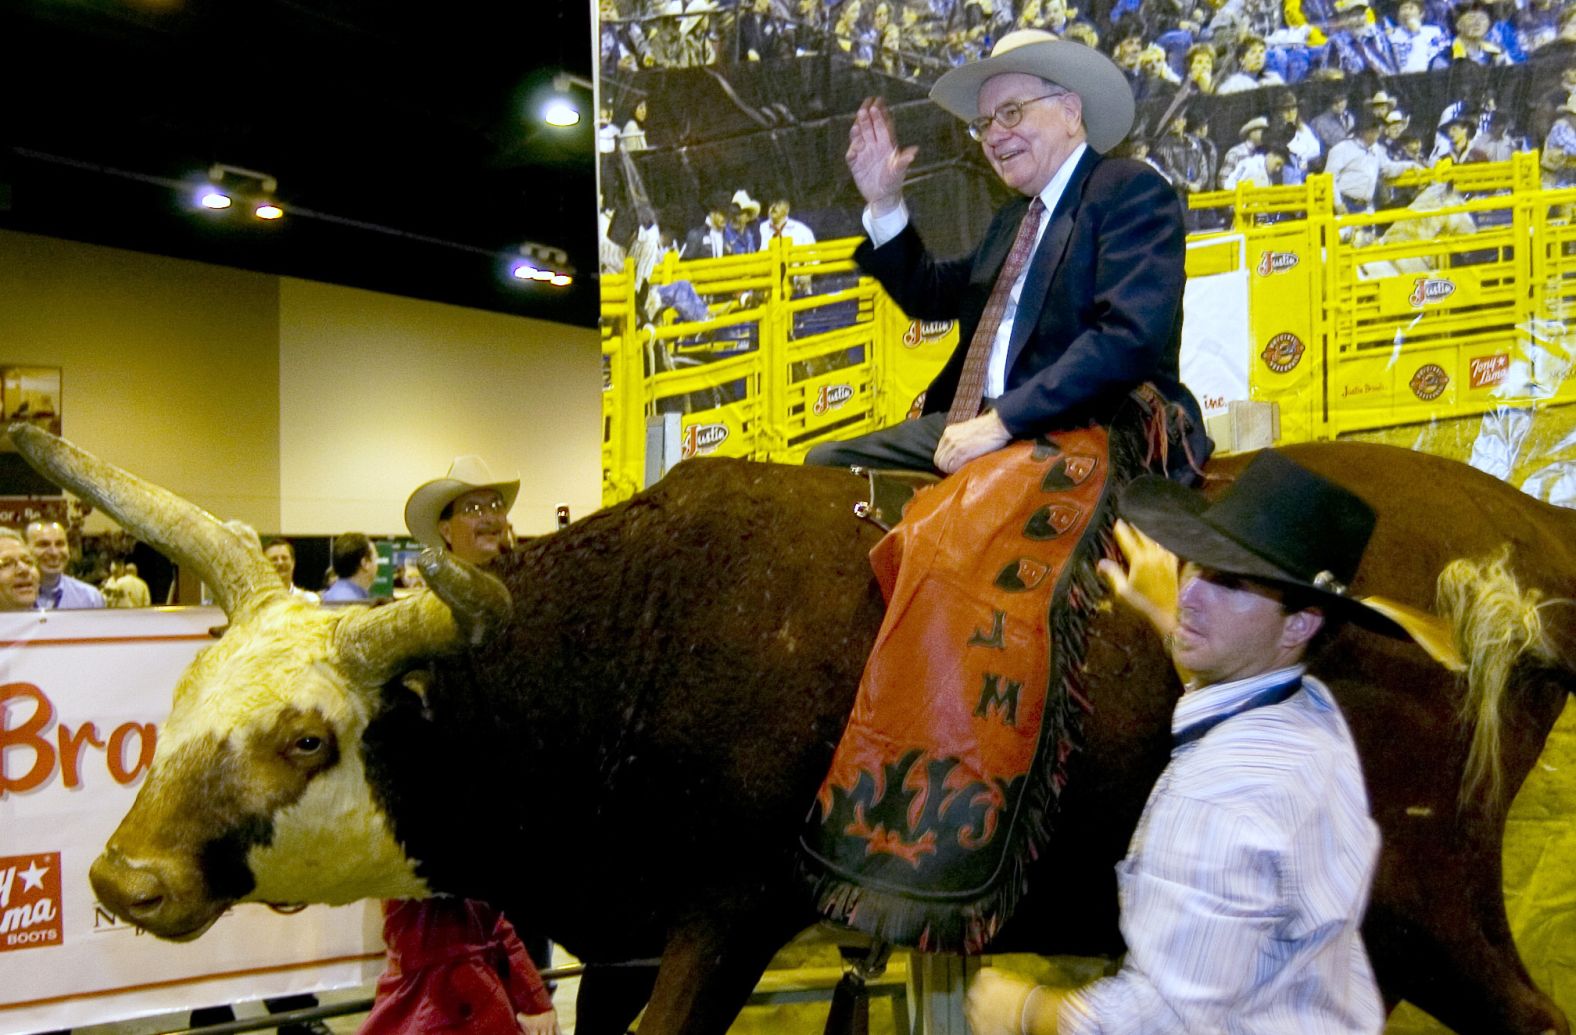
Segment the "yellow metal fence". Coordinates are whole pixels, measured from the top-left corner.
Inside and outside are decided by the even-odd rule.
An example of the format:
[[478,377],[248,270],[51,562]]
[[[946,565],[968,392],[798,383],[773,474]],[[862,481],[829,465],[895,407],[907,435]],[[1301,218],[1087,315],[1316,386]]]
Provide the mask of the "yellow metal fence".
[[1576,342],[1566,325],[1576,301],[1576,228],[1571,219],[1576,189],[1543,190],[1535,151],[1503,163],[1452,165],[1410,174],[1396,185],[1420,191],[1412,206],[1365,214],[1337,214],[1328,176],[1314,176],[1307,185],[1196,196],[1194,208],[1233,205],[1235,230],[1244,237],[1253,348],[1248,375],[1251,399],[1278,405],[1282,442],[1302,441],[1478,414],[1505,405],[1536,408],[1576,401],[1576,384],[1567,377]]
[[[1576,189],[1542,190],[1535,151],[1506,163],[1447,166],[1410,175],[1397,185],[1421,191],[1412,207],[1349,215],[1337,213],[1329,176],[1313,176],[1305,185],[1194,195],[1190,207],[1231,209],[1231,233],[1194,235],[1199,246],[1188,250],[1191,278],[1247,268],[1252,355],[1247,357],[1249,398],[1277,406],[1281,442],[1305,441],[1475,414],[1503,405],[1540,407],[1576,401],[1576,379],[1569,378],[1576,341],[1566,322],[1576,309]],[[643,485],[647,415],[680,413],[684,455],[722,455],[795,462],[818,440],[846,438],[902,419],[956,343],[955,327],[912,322],[850,259],[857,241],[846,239],[798,247],[777,242],[758,254],[686,261],[665,255],[638,293],[632,269],[602,277],[604,389],[604,503],[626,498]]]
[[857,240],[846,239],[800,247],[776,241],[760,253],[683,262],[669,252],[650,274],[649,290],[636,292],[632,268],[602,278],[604,503],[626,498],[642,486],[647,415],[680,413],[683,456],[717,455],[797,462],[816,441],[853,436],[902,419],[957,341],[953,324],[928,325],[909,320],[871,279],[860,276],[851,258]]

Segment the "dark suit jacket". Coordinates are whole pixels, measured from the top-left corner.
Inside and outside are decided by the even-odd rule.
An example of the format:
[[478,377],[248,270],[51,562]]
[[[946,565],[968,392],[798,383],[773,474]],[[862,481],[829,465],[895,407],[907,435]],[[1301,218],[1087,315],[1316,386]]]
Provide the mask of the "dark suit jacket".
[[[1090,148],[1082,155],[1041,239],[1021,295],[1007,358],[1005,391],[993,406],[1014,438],[1095,420],[1107,423],[1131,390],[1148,381],[1191,418],[1190,444],[1200,464],[1211,450],[1198,404],[1179,377],[1185,235],[1180,203],[1171,185],[1149,165],[1131,160],[1104,158]],[[864,240],[854,255],[862,269],[877,279],[912,319],[959,321],[960,344],[926,391],[925,413],[949,410],[968,346],[1031,199],[1020,196],[998,210],[981,244],[969,256],[938,262],[926,250],[912,223],[879,249]]]
[[[683,259],[712,258],[713,254],[709,241],[710,226],[704,226],[688,231],[682,255]],[[729,254],[726,247],[725,233],[723,255]]]

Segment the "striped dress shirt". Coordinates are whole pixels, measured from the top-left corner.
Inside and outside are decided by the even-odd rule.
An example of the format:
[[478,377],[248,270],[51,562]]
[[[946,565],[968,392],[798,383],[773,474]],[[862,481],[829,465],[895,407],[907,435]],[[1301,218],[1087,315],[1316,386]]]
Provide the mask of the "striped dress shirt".
[[1119,973],[1068,996],[1059,1014],[1061,1032],[1086,1033],[1294,1033],[1342,1035],[1381,1032],[1385,1014],[1360,932],[1380,842],[1350,731],[1328,689],[1296,667],[1186,692],[1173,713],[1173,758],[1152,792],[1118,873],[1122,932],[1129,950]]

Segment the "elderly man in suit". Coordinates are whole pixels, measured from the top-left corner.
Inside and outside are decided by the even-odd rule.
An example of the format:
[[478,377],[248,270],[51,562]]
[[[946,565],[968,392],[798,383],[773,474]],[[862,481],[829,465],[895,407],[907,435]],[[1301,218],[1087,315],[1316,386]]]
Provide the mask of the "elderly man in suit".
[[1132,94],[1121,71],[1099,51],[1027,28],[1004,35],[988,58],[947,72],[931,89],[931,99],[963,120],[1001,181],[1022,196],[999,209],[979,247],[961,259],[932,258],[910,220],[902,195],[904,176],[918,149],[899,146],[890,112],[879,98],[863,102],[851,131],[847,162],[867,205],[863,219],[868,238],[855,253],[861,268],[878,279],[911,318],[959,321],[960,345],[928,388],[921,417],[844,442],[824,443],[811,450],[807,463],[953,470],[1014,440],[1087,422],[1108,420],[1130,391],[1148,381],[1187,418],[1191,458],[1202,464],[1210,449],[1197,402],[1180,381],[1178,366],[1184,276],[1184,230],[1180,205],[1170,184],[1148,164],[1102,156],[1126,137],[1135,115]]

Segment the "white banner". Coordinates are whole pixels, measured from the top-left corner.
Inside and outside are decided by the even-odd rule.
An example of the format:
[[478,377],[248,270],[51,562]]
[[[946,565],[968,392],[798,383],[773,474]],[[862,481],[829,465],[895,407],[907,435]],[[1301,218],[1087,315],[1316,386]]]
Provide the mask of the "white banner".
[[[1205,419],[1227,413],[1228,402],[1250,398],[1248,364],[1253,351],[1249,302],[1249,273],[1239,262],[1236,270],[1204,276],[1192,276],[1186,281],[1180,363],[1181,378],[1200,403]],[[1235,238],[1238,249],[1242,247],[1241,235],[1230,235],[1189,243],[1189,247],[1221,247],[1221,241]]]
[[177,678],[225,616],[211,607],[0,614],[0,1035],[64,1028],[298,992],[366,984],[383,970],[380,909],[375,901],[337,908],[315,906],[290,916],[250,904],[233,909],[198,940],[183,944],[165,943],[119,921],[96,903],[86,872],[131,804],[142,781]]

